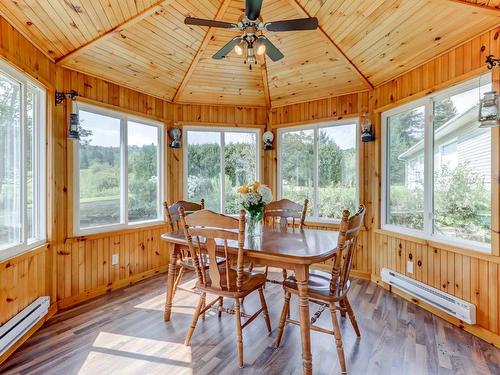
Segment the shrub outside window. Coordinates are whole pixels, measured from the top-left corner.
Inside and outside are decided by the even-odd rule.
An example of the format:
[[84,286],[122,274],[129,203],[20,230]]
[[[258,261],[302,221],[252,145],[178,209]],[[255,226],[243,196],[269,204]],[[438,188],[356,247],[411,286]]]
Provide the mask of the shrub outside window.
[[356,209],[358,197],[358,120],[346,120],[301,127],[283,128],[278,130],[278,198],[286,198],[301,204],[307,197],[309,201],[308,216],[319,221],[339,221],[343,210],[348,209],[353,213]]
[[260,175],[259,166],[260,155],[259,150],[260,134],[258,129],[213,128],[186,126],[184,130],[185,147],[184,154],[184,163],[185,167],[184,178],[184,195],[187,200],[198,202],[204,199],[206,208],[216,212],[220,212],[228,214],[236,214],[240,211],[239,195],[236,190],[241,185],[258,180]]

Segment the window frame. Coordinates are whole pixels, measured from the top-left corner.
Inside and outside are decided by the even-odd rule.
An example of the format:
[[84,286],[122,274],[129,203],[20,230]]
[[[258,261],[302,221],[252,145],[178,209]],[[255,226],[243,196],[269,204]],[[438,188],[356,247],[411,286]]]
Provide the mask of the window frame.
[[[77,236],[97,234],[101,233],[127,229],[140,228],[163,223],[163,204],[165,192],[165,179],[164,156],[165,152],[164,143],[164,123],[137,115],[106,108],[78,100],[75,104],[77,109],[103,116],[112,117],[120,120],[120,222],[115,224],[107,224],[80,229],[80,189],[79,180],[80,176],[79,159],[79,143],[77,140],[73,141],[73,189],[72,193],[73,197],[73,235]],[[128,189],[128,123],[129,121],[157,128],[158,153],[157,160],[158,176],[157,219],[129,222],[128,215],[128,204],[129,200]]]
[[[428,95],[424,97],[395,107],[381,113],[382,160],[381,197],[381,229],[445,244],[469,249],[486,254],[492,253],[492,243],[483,243],[465,239],[448,237],[434,233],[434,129],[433,125],[434,117],[434,104],[439,101],[479,87],[492,81],[491,73],[486,73],[474,78]],[[388,183],[388,144],[389,129],[388,118],[422,106],[424,107],[424,224],[424,230],[403,227],[388,223],[389,196]]]
[[225,214],[225,176],[223,172],[225,164],[224,152],[225,150],[225,144],[224,133],[252,133],[256,134],[256,162],[257,180],[261,181],[262,177],[261,164],[261,128],[241,127],[222,127],[216,126],[212,127],[192,125],[184,125],[183,128],[184,146],[183,155],[183,195],[187,201],[188,198],[188,147],[188,131],[201,132],[209,132],[220,133],[220,142],[221,171],[219,179],[221,186],[220,192],[221,196],[221,209],[220,213]]
[[[14,257],[47,243],[46,196],[46,173],[47,169],[46,160],[47,103],[47,91],[45,87],[28,75],[0,59],[0,73],[20,85],[20,105],[21,109],[20,118],[21,136],[20,155],[20,182],[21,191],[20,198],[21,222],[21,237],[19,243],[0,250],[0,261]],[[26,225],[28,218],[27,205],[26,162],[26,152],[27,134],[26,129],[27,107],[27,93],[30,86],[35,90],[36,104],[33,108],[33,138],[32,143],[34,159],[33,169],[36,175],[32,176],[33,192],[33,209],[37,211],[34,216],[33,227],[36,233],[36,237],[33,241],[28,236]]]
[[307,217],[309,221],[320,223],[325,223],[340,224],[341,218],[333,218],[319,217],[319,171],[318,167],[319,161],[318,145],[319,137],[319,130],[323,128],[350,125],[354,124],[356,129],[355,145],[356,151],[356,178],[355,205],[358,206],[361,199],[360,194],[360,185],[361,181],[360,166],[361,155],[360,148],[360,139],[359,135],[360,127],[360,117],[354,117],[339,120],[319,122],[311,124],[296,126],[282,127],[277,129],[277,199],[282,199],[282,159],[281,155],[282,147],[282,138],[284,133],[308,130],[313,130],[313,150],[314,158],[313,162],[314,174],[314,197],[315,207],[313,207],[313,214]]

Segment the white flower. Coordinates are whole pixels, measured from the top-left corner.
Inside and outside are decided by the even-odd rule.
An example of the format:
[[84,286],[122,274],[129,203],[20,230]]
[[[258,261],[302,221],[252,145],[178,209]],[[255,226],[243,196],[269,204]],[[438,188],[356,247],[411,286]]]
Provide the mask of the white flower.
[[262,195],[262,201],[266,204],[270,203],[273,199],[272,192],[270,188],[265,185],[261,185],[257,190],[257,192],[261,197]]

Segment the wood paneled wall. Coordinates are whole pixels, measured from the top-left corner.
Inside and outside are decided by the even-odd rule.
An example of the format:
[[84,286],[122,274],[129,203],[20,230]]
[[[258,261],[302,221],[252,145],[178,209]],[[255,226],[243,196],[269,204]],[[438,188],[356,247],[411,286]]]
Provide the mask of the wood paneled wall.
[[[405,274],[406,261],[414,258],[415,272],[409,276],[475,304],[478,309],[477,319],[478,325],[473,327],[465,325],[466,329],[500,346],[499,313],[500,307],[498,239],[492,241],[493,255],[484,255],[474,251],[408,237],[402,237],[397,234],[375,229],[372,233],[372,252],[374,280],[380,282],[379,277],[381,268],[386,267]],[[499,28],[482,35],[375,89],[371,94],[376,132],[380,134],[380,112],[447,87],[478,75],[487,71],[484,62],[486,56],[492,54],[498,57],[500,52]],[[380,228],[381,196],[380,184],[381,166],[381,141],[379,136],[376,140],[369,180],[373,181],[372,201],[374,202],[374,228]],[[498,237],[498,222],[500,215],[498,207],[498,185],[500,172],[499,153],[499,129],[493,129],[492,134],[493,151],[492,170],[493,179],[492,194],[493,215],[492,222],[492,238]],[[498,81],[498,71],[494,71],[494,83],[497,92],[500,88]]]

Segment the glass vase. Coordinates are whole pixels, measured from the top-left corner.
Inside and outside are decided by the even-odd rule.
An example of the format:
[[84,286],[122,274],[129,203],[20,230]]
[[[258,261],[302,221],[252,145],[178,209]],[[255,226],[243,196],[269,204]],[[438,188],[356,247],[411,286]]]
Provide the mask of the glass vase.
[[262,216],[261,214],[257,215],[250,215],[249,213],[246,226],[246,232],[248,237],[257,237],[261,235],[262,233]]

